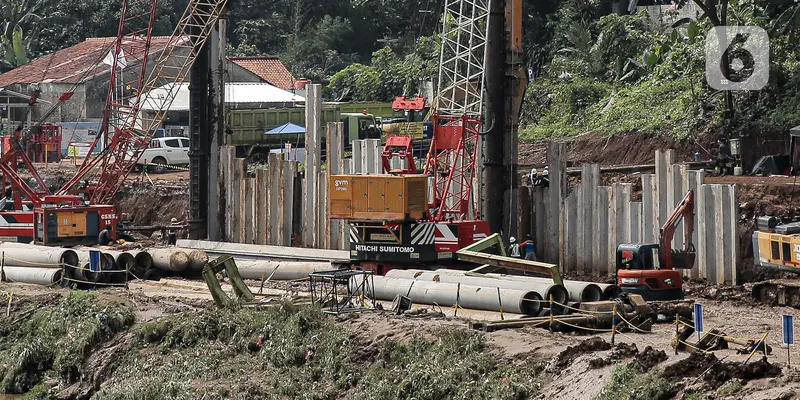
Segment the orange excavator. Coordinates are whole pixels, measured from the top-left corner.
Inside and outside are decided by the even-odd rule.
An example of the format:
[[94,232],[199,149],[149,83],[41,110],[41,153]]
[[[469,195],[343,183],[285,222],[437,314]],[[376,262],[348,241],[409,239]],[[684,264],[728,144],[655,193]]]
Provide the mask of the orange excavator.
[[[696,257],[696,250],[692,240],[694,221],[694,191],[689,190],[670,215],[660,229],[659,243],[650,243],[620,244],[617,249],[616,258],[617,283],[624,292],[639,294],[647,301],[672,300],[683,299],[682,274],[678,269],[691,269],[694,265]],[[682,221],[684,228],[684,240],[683,249],[676,250],[672,249],[672,242],[677,228]]]

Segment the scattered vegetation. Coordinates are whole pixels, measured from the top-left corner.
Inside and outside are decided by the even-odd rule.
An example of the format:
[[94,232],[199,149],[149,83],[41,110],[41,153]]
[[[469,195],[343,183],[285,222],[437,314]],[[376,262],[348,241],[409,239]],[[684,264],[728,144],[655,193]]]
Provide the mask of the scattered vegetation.
[[112,379],[103,384],[96,398],[117,400],[134,398],[141,399],[225,398],[364,399],[427,399],[436,400],[452,398],[497,399],[527,398],[535,393],[538,368],[510,368],[488,353],[482,337],[459,330],[444,330],[436,332],[431,340],[416,338],[405,344],[388,340],[372,346],[361,342],[314,308],[299,308],[286,304],[269,310],[246,308],[222,310],[207,310],[197,314],[168,316],[140,326],[137,331],[138,350],[129,353]]
[[654,372],[640,373],[636,367],[629,364],[615,366],[611,380],[606,385],[600,394],[594,399],[613,400],[666,400],[672,398],[674,391],[673,383]]
[[37,386],[45,376],[56,378],[65,383],[72,383],[79,379],[83,370],[83,364],[93,348],[113,338],[118,333],[132,325],[134,318],[130,305],[120,301],[107,301],[99,302],[97,293],[75,292],[61,298],[55,306],[36,309],[28,319],[21,323],[4,319],[0,325],[0,344],[6,349],[0,353],[0,370],[2,391],[6,393],[24,393]]

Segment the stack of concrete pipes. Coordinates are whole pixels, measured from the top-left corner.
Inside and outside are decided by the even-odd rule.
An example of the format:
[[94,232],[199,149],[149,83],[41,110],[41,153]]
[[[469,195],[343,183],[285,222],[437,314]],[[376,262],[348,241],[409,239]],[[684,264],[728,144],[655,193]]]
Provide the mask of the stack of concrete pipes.
[[[407,296],[415,303],[427,304],[451,307],[457,305],[462,308],[491,311],[498,311],[535,316],[539,315],[542,310],[543,300],[540,294],[532,290],[523,290],[508,288],[499,288],[495,286],[486,286],[452,283],[421,279],[413,279],[393,277],[388,276],[373,276],[373,288],[365,287],[367,297],[374,297],[378,300],[392,301],[397,295]],[[360,293],[362,287],[357,277],[353,277],[350,282],[350,291]],[[374,294],[368,291],[374,289]]]
[[347,251],[317,249],[304,249],[290,247],[258,245],[190,240],[179,240],[177,245],[193,248],[201,249],[215,256],[229,255],[233,257],[242,279],[265,280],[295,280],[307,278],[312,272],[327,271],[335,269],[330,262],[343,261],[349,261],[349,255]]
[[[548,307],[549,299],[561,305],[572,303],[598,301],[618,297],[620,292],[617,286],[575,281],[566,281],[564,286],[554,284],[552,279],[498,274],[469,274],[465,271],[442,269],[434,271],[416,270],[391,270],[383,277],[375,276],[374,289],[376,298],[380,300],[392,300],[398,295],[408,296],[414,302],[424,304],[437,304],[443,306],[455,306],[456,292],[460,298],[459,306],[490,311],[499,311],[502,304],[503,311],[531,315],[539,315]],[[357,290],[357,285],[351,281],[351,290]],[[562,313],[563,307],[557,305],[557,312]]]
[[[600,284],[589,282],[579,281],[563,280],[563,286],[568,290],[568,301],[573,302],[590,302],[618,298],[621,292],[620,286],[608,284]],[[496,284],[511,285],[511,282],[521,282],[528,287],[535,288],[541,285],[553,285],[552,278],[545,278],[525,276],[491,273],[485,274],[473,274],[466,271],[447,269],[439,269],[435,271],[441,276],[446,276],[444,281],[451,281],[459,279],[475,278],[480,279],[488,279],[490,283]],[[541,293],[545,299],[549,299],[549,293]],[[564,303],[555,298],[554,302]]]

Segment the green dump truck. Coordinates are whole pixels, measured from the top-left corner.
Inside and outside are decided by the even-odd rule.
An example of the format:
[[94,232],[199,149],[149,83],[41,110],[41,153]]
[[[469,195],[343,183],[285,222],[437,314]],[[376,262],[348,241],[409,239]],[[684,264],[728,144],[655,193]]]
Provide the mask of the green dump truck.
[[[293,148],[303,147],[305,135],[293,133],[265,134],[266,131],[290,122],[305,127],[305,107],[295,107],[293,108],[246,110],[232,110],[230,114],[232,132],[228,143],[237,147],[237,157],[248,157],[251,162],[264,162],[271,149],[283,148],[289,142]],[[323,103],[322,111],[323,145],[323,154],[326,134],[326,122],[343,122],[346,135],[342,135],[343,143],[346,150],[350,150],[352,141],[358,139],[381,138],[380,123],[379,119],[391,117],[393,113],[390,103]]]

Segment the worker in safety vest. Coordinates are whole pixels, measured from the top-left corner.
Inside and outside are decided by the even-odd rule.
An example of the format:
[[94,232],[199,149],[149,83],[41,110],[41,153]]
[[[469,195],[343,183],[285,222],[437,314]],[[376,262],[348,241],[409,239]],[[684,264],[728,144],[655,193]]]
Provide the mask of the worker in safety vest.
[[517,258],[521,258],[520,247],[520,246],[516,241],[515,237],[510,237],[509,242],[510,240],[510,245],[508,249],[508,255],[511,257]]
[[536,257],[534,244],[531,238],[530,234],[526,234],[526,239],[521,245],[523,249],[524,253],[524,257],[526,260],[537,261],[537,257]]

